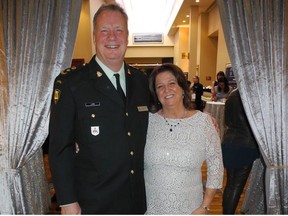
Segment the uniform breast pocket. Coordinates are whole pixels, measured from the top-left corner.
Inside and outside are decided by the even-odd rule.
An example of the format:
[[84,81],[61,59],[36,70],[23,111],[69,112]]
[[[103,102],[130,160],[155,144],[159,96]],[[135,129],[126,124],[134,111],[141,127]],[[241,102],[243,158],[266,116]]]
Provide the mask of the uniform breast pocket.
[[104,113],[103,112],[100,107],[85,107],[84,109],[80,110],[79,111],[78,116],[79,126],[81,129],[81,135],[84,140],[88,140],[88,142],[94,142],[99,141],[100,138],[101,140],[101,135],[103,131],[103,124],[105,117]]

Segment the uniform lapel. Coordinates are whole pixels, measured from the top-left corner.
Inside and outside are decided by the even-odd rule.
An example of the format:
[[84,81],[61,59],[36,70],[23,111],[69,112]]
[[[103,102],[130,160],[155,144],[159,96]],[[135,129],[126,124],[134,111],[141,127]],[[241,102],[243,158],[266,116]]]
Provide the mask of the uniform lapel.
[[119,96],[115,88],[107,76],[102,69],[97,63],[94,57],[89,63],[89,78],[95,80],[94,85],[94,87],[104,95],[108,97],[120,105],[124,107],[124,105],[123,101]]
[[133,88],[133,76],[130,70],[128,65],[126,64],[124,65],[125,69],[126,85],[126,98],[127,102],[125,103],[130,103],[128,102],[132,99],[131,98],[133,91],[132,92]]

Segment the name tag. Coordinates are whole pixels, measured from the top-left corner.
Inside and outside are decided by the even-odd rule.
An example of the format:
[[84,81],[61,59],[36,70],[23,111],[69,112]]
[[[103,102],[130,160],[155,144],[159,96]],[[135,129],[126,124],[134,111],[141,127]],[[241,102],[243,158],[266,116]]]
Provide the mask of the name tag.
[[139,106],[137,108],[139,113],[140,112],[144,112],[148,111],[148,107],[146,106]]
[[100,102],[87,102],[86,104],[85,102],[85,107],[99,107],[100,106]]

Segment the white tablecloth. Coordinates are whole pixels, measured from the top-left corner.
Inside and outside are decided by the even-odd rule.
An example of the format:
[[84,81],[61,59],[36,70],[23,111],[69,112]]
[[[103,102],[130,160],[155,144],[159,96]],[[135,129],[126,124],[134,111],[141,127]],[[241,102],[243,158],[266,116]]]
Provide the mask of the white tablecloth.
[[206,101],[204,112],[208,112],[209,113],[217,120],[220,130],[220,135],[221,141],[223,140],[224,130],[225,132],[224,119],[224,115],[225,103],[221,102]]

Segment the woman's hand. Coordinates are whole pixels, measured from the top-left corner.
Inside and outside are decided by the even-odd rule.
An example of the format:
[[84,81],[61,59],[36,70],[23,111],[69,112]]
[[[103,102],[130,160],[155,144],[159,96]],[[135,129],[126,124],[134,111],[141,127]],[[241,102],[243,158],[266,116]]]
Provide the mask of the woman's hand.
[[217,101],[217,96],[213,94],[211,97],[212,102],[213,101]]
[[200,207],[196,209],[191,213],[194,214],[198,215],[202,214],[205,215],[203,214],[208,214],[208,211],[205,209],[201,207]]

